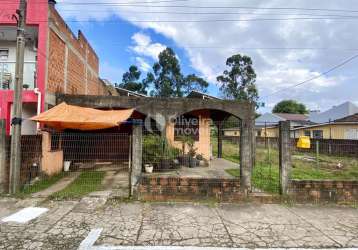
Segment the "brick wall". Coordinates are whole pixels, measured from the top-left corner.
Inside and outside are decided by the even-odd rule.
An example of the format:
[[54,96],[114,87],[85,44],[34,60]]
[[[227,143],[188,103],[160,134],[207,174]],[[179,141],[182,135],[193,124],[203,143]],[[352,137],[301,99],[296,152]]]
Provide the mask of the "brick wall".
[[358,181],[344,181],[322,180],[321,181],[315,180],[291,180],[289,188],[289,193],[290,197],[299,202],[332,202],[337,203],[358,202]]
[[218,201],[234,201],[243,200],[244,196],[240,189],[240,184],[238,179],[228,179],[212,178],[208,179],[204,178],[197,178],[179,177],[175,178],[171,177],[165,177],[142,176],[140,183],[137,189],[137,195],[138,199],[146,201],[160,201],[177,200],[188,201],[186,200],[214,199]]
[[53,94],[57,93],[76,94],[101,95],[105,95],[107,92],[105,87],[99,79],[99,60],[97,55],[81,31],[79,31],[77,36],[72,33],[72,32],[54,7],[50,5],[49,38],[49,47],[48,76],[47,91]]
[[53,31],[49,31],[49,42],[51,46],[49,52],[48,69],[49,67],[48,83],[47,87],[50,92],[53,93],[59,92],[64,93],[64,82],[65,64],[64,60],[65,50],[65,44]]

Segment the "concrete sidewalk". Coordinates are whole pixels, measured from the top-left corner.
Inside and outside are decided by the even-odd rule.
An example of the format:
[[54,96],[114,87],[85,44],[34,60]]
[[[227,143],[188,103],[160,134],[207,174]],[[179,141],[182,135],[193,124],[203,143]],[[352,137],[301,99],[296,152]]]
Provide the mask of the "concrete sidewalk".
[[[92,230],[100,228],[101,232],[93,245],[103,248],[135,245],[144,246],[189,246],[253,248],[278,247],[318,248],[347,247],[358,247],[358,209],[345,207],[304,205],[297,206],[243,204],[223,204],[218,206],[186,203],[167,204],[153,203],[129,203],[99,202],[94,198],[87,198],[80,201],[45,202],[40,206],[50,208],[49,212],[25,225],[4,223],[0,225],[0,249],[77,249]],[[0,206],[6,206],[6,215],[0,208],[0,218],[8,215],[13,203],[0,200]],[[18,205],[12,209],[14,213],[19,209]]]

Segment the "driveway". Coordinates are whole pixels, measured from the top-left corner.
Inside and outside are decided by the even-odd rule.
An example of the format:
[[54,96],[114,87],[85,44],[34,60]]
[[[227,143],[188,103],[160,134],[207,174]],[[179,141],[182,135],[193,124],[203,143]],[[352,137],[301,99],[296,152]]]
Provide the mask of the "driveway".
[[[231,204],[211,205],[184,203],[167,204],[159,203],[135,203],[110,202],[98,197],[87,197],[80,201],[42,202],[37,201],[37,206],[48,208],[48,212],[25,224],[7,223],[0,223],[0,249],[78,249],[81,244],[85,249],[89,249],[92,242],[97,249],[105,249],[131,245],[146,246],[168,246],[243,247],[247,248],[274,247],[324,248],[333,247],[358,247],[358,209],[346,207],[302,205],[297,206],[243,204]],[[0,218],[16,212],[22,207],[33,206],[35,202],[31,200],[19,201],[4,198],[0,200]]]

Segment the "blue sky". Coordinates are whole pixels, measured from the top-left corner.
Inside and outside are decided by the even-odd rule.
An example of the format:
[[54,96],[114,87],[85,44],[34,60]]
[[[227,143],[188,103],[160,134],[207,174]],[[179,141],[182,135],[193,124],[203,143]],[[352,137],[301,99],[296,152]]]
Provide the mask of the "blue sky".
[[[98,21],[72,22],[73,19],[69,18],[68,23],[73,31],[80,30],[83,32],[97,53],[100,59],[100,73],[101,77],[108,79],[113,83],[122,81],[122,74],[132,65],[139,65],[135,58],[141,57],[152,67],[155,61],[151,56],[144,56],[135,52],[130,48],[136,45],[132,38],[134,34],[142,34],[151,38],[151,43],[159,43],[173,49],[179,58],[183,72],[185,75],[194,73],[198,75],[202,74],[192,67],[185,51],[172,40],[150,29],[146,29],[140,28],[114,15],[108,18],[105,22]],[[207,92],[216,96],[220,95],[218,86],[211,82]],[[142,70],[142,77],[146,77],[146,72]]]
[[[333,0],[293,0],[289,1],[279,0],[174,0],[167,1],[153,0],[90,0],[85,2],[78,0],[59,0],[56,8],[66,20],[77,20],[68,23],[73,30],[81,29],[92,44],[100,59],[101,77],[109,79],[114,82],[120,82],[123,73],[130,65],[135,64],[145,71],[150,69],[158,53],[168,45],[178,54],[184,74],[194,73],[205,78],[210,84],[209,93],[215,95],[219,94],[216,76],[222,73],[225,68],[225,62],[228,57],[237,53],[248,55],[252,58],[257,77],[257,85],[261,99],[267,105],[260,112],[270,111],[275,104],[283,99],[294,99],[304,103],[310,109],[324,110],[349,100],[358,104],[358,59],[356,58],[327,74],[320,74],[345,61],[358,53],[358,37],[354,31],[358,23],[358,18],[346,18],[358,11],[358,4],[356,0],[337,1]],[[283,7],[289,8],[284,10],[274,9]],[[306,81],[307,83],[296,86],[297,84]]]

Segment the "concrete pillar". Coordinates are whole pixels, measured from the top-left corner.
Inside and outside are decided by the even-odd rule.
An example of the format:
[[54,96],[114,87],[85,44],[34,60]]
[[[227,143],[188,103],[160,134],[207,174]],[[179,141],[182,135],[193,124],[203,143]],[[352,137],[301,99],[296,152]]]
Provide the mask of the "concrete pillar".
[[5,120],[0,120],[0,193],[4,193],[8,190],[7,189],[6,185],[8,177],[6,173],[7,173],[6,168],[6,124]]
[[140,178],[142,171],[142,124],[140,123],[135,123],[133,126],[131,152],[132,156],[130,172],[130,195],[133,195],[135,189],[140,179]]
[[253,123],[252,119],[245,119],[247,120],[242,120],[241,128],[240,145],[240,172],[241,176],[240,183],[241,186],[243,191],[247,194],[251,191],[251,180],[253,165],[253,147],[252,145],[253,141],[252,137],[253,129]]
[[279,164],[280,194],[287,194],[287,193],[289,182],[291,167],[291,162],[290,141],[290,122],[288,121],[281,121],[279,124]]
[[218,143],[217,147],[218,146],[217,150],[218,154],[217,156],[218,158],[222,158],[222,147],[223,149],[222,142],[223,131],[222,128],[222,123],[220,120],[218,123],[217,121],[218,136],[217,141],[218,139]]

